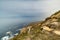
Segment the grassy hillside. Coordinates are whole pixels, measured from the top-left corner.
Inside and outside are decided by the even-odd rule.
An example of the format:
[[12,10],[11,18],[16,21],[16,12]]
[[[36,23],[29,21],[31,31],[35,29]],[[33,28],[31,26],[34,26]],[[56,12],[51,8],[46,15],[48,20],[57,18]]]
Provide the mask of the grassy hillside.
[[60,11],[59,11],[55,13],[54,14],[47,18],[43,21],[35,22],[33,22],[29,24],[25,27],[21,29],[20,33],[12,39],[10,40],[60,40]]

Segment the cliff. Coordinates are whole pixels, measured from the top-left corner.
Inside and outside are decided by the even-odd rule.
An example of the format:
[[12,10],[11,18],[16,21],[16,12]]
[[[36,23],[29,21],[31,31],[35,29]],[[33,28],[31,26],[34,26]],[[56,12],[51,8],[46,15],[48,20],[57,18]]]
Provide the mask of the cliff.
[[49,17],[47,17],[44,21],[34,22],[33,22],[29,24],[25,27],[21,29],[20,33],[12,39],[10,40],[60,40],[60,11],[59,11],[55,13]]

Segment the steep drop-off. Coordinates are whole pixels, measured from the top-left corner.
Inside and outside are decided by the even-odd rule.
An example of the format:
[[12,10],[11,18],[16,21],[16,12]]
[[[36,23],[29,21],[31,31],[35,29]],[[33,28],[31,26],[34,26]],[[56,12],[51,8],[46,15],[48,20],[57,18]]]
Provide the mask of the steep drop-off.
[[49,17],[48,17],[43,21],[33,22],[27,25],[26,27],[22,28],[19,34],[10,40],[60,40],[60,11],[59,11],[55,13]]

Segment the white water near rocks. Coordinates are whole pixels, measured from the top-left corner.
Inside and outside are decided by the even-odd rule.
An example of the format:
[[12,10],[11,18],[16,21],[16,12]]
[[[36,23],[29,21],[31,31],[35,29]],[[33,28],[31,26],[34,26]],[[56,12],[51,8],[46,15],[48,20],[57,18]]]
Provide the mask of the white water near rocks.
[[[54,13],[55,12],[59,10],[60,10],[60,6],[59,3],[60,5],[60,0],[44,0],[40,1],[42,0],[34,1],[30,0],[32,1],[26,1],[12,0],[0,0],[0,5],[1,3],[0,10],[0,38],[3,34],[3,37],[7,31],[12,31],[12,32],[18,29],[23,27],[24,25],[28,23],[42,20],[47,17]],[[21,6],[21,4],[22,4],[22,5]]]

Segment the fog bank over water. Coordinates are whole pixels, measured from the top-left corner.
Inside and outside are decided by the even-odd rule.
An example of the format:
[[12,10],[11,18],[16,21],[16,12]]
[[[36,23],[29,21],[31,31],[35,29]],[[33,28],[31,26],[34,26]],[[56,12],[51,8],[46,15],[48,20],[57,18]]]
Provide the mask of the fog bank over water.
[[[47,17],[51,15],[57,11],[60,10],[60,6],[59,3],[60,5],[60,0],[34,0],[36,1],[32,0],[31,1],[29,0],[30,1],[25,0],[27,1],[23,0],[24,1],[18,0],[0,0],[0,5],[1,3],[0,8],[0,34],[2,34],[3,33],[4,35],[4,32],[9,30],[9,28],[14,30],[15,26],[12,26],[13,25],[18,24],[30,22],[33,22],[42,20]],[[18,25],[16,26],[19,27]],[[21,27],[22,27],[22,26],[21,25]],[[11,25],[11,26],[10,26],[10,25]]]

